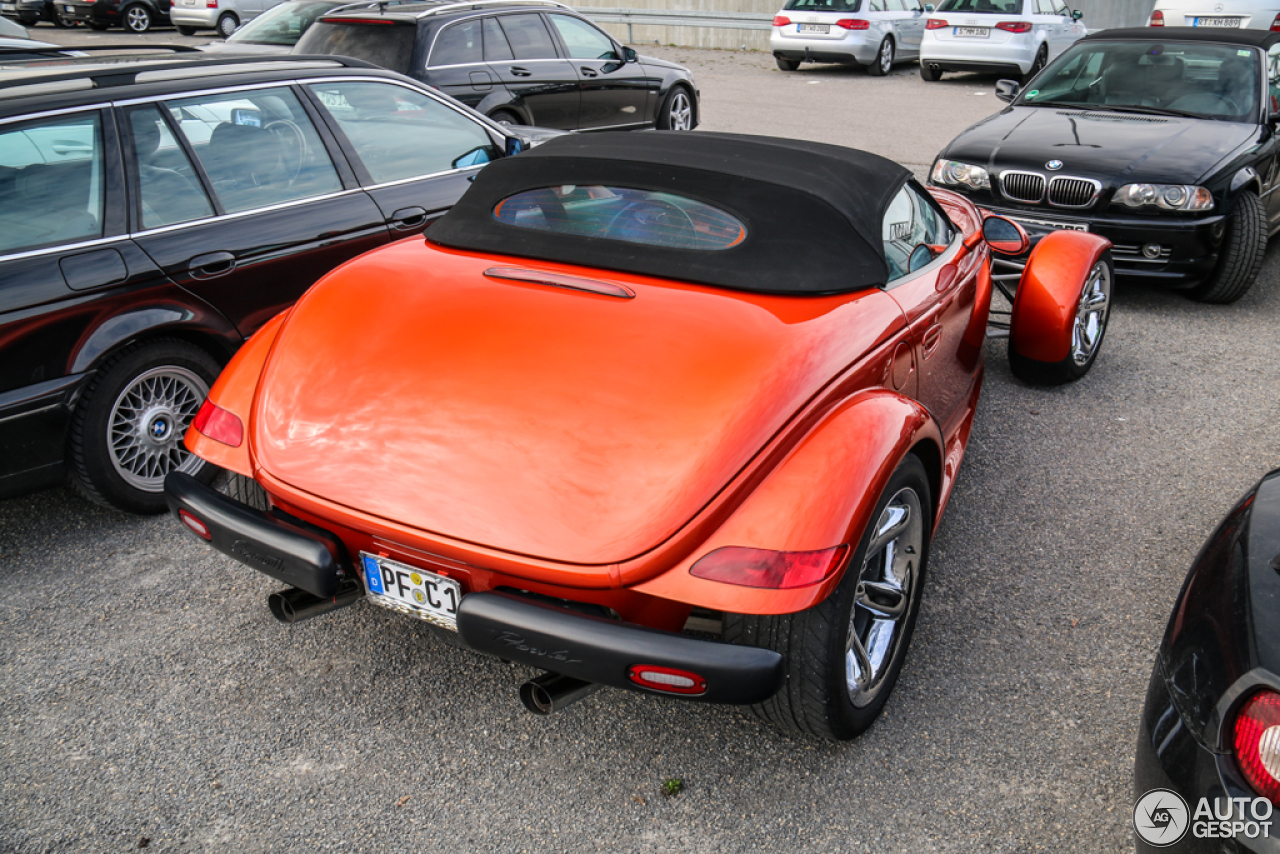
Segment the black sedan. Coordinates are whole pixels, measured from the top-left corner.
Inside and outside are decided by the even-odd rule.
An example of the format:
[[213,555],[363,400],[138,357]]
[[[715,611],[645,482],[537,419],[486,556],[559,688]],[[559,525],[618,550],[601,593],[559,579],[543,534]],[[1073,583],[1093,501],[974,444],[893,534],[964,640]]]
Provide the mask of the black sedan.
[[1142,715],[1136,752],[1134,825],[1138,851],[1169,850],[1184,852],[1280,852],[1280,812],[1272,813],[1280,797],[1280,469],[1272,471],[1240,500],[1200,551],[1178,598],[1154,667]]
[[1150,28],[1105,31],[1085,37],[1022,89],[1014,81],[999,81],[996,94],[1012,105],[963,132],[938,154],[930,182],[964,193],[981,206],[1017,220],[1037,234],[1060,228],[1092,230],[1112,240],[1117,275],[1168,284],[1203,302],[1228,303],[1239,299],[1252,286],[1280,214],[1280,196],[1272,193],[1280,150],[1275,124],[1280,115],[1280,32],[1215,28]]

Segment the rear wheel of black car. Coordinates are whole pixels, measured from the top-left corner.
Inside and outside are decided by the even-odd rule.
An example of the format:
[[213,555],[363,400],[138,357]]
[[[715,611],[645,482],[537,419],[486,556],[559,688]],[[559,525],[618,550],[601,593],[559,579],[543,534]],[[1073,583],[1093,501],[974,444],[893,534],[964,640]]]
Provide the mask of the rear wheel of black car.
[[77,24],[74,20],[70,20],[55,12],[52,15],[50,21],[55,28],[68,28],[73,27]]
[[177,25],[176,29],[179,34],[183,36],[194,36],[197,30],[195,27],[181,25]]
[[208,353],[189,343],[176,340],[163,340],[126,348],[106,362],[88,386],[74,414],[68,453],[71,485],[86,498],[105,506],[136,513],[159,513],[167,508],[163,493],[163,480],[170,471],[181,471],[208,483],[218,470],[188,452],[181,441],[219,372],[219,365]]
[[657,128],[663,130],[689,131],[693,129],[694,123],[694,111],[692,98],[688,90],[682,86],[673,86],[667,95],[657,119]]
[[783,655],[788,676],[778,694],[750,708],[758,717],[780,728],[836,740],[849,740],[867,729],[880,714],[899,676],[918,613],[927,563],[931,529],[930,486],[924,466],[916,456],[908,455],[891,477],[839,585],[827,599],[800,613],[771,616],[725,614],[724,639],[729,642],[772,649]]
[[881,43],[875,59],[867,68],[868,72],[874,76],[885,76],[891,71],[894,58],[894,44],[891,38],[886,37]]
[[506,110],[497,110],[488,117],[496,123],[506,126],[520,125],[522,122],[518,116],[511,112]]
[[151,12],[146,6],[139,4],[134,4],[125,8],[122,14],[122,19],[125,29],[134,33],[144,33],[149,31],[153,24],[153,17]]
[[1234,208],[1227,221],[1217,269],[1206,282],[1188,291],[1190,297],[1200,302],[1222,304],[1234,302],[1244,295],[1254,283],[1264,258],[1267,242],[1267,226],[1265,210],[1258,196],[1250,191],[1244,191],[1238,197]]
[[228,37],[234,33],[239,26],[239,22],[236,16],[230,13],[226,13],[218,19],[216,27],[218,33],[223,37]]
[[1089,271],[1076,306],[1075,317],[1071,327],[1067,355],[1062,361],[1051,363],[1036,360],[1018,352],[1011,339],[1008,355],[1011,372],[1022,381],[1036,385],[1056,385],[1080,379],[1091,369],[1101,348],[1110,315],[1114,277],[1114,266],[1108,251],[1097,260]]
[[775,61],[778,69],[788,72],[797,70],[801,66],[801,61],[787,59],[780,57],[775,57]]
[[919,66],[920,77],[927,82],[936,82],[942,79],[943,73],[942,69],[935,65],[928,64],[922,61]]

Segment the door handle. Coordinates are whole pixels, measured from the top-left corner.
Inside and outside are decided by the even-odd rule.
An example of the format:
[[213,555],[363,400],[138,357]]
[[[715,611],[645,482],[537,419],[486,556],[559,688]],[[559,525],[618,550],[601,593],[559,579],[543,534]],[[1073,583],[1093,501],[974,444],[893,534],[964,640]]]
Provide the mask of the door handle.
[[510,68],[511,75],[525,77],[531,76],[531,72],[523,67],[514,66]]
[[939,324],[928,329],[925,333],[923,339],[923,358],[928,360],[938,348],[941,342],[942,336],[942,328]]
[[421,207],[414,206],[396,210],[391,216],[389,223],[390,227],[396,230],[414,230],[424,224],[427,218],[427,211]]
[[214,278],[231,272],[236,266],[236,256],[230,252],[222,251],[199,255],[191,259],[188,266],[189,271],[193,277],[203,279]]
[[583,67],[579,69],[585,77],[593,78],[597,76],[597,72],[595,70],[588,67]]

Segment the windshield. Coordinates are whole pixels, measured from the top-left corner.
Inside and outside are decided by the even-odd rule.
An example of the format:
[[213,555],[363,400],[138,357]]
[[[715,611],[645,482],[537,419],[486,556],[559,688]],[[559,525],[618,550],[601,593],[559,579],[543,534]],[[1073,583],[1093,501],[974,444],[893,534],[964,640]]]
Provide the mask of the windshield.
[[350,19],[334,18],[335,23],[320,21],[310,27],[295,47],[293,53],[344,56],[364,60],[399,73],[408,73],[417,30],[415,26],[402,24],[386,25],[386,19]]
[[783,10],[791,10],[821,12],[858,12],[861,4],[861,0],[787,0]]
[[1131,42],[1094,42],[1075,46],[1037,78],[1035,88],[1025,92],[1017,102],[1026,105],[1049,102],[1058,107],[1064,105],[1175,114],[1230,121],[1256,122],[1260,88],[1257,50],[1235,46],[1193,43],[1160,44],[1149,41]]
[[935,10],[940,13],[945,12],[1011,15],[1019,15],[1022,11],[1022,0],[944,0]]
[[226,39],[228,43],[292,46],[315,20],[338,5],[330,0],[317,0],[317,2],[286,2],[276,6],[249,22]]

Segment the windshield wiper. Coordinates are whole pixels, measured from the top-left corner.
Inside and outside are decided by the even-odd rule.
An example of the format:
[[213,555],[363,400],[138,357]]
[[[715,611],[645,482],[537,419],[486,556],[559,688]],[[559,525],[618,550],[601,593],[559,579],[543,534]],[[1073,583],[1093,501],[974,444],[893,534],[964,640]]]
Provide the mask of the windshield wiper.
[[1093,106],[1076,102],[1067,102],[1047,100],[1043,101],[1038,100],[1028,101],[1024,100],[1017,105],[1022,106],[1041,106],[1061,108],[1067,108],[1083,110],[1091,110],[1096,108]]
[[1097,106],[1091,109],[1108,111],[1129,112],[1152,115],[1169,115],[1199,119],[1207,118],[1201,114],[1168,108],[1152,107],[1133,105],[1122,105],[1108,104]]

